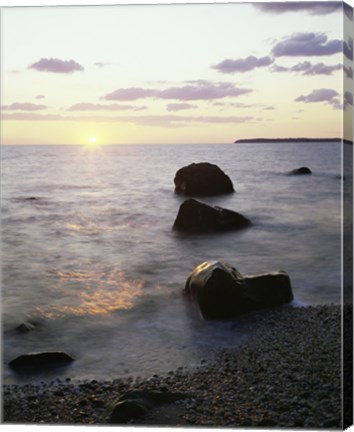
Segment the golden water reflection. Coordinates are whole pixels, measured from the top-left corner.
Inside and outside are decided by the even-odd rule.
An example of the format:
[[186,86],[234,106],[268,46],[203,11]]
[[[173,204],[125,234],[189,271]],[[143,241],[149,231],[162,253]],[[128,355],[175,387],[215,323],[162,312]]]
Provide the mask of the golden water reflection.
[[107,314],[114,311],[128,309],[132,308],[137,297],[141,296],[145,283],[144,279],[140,278],[136,279],[128,279],[125,272],[120,270],[102,271],[82,270],[84,271],[57,272],[53,272],[58,279],[54,289],[62,296],[58,303],[39,309],[36,314],[48,318],[57,318],[69,315],[74,315],[79,316],[101,314]]

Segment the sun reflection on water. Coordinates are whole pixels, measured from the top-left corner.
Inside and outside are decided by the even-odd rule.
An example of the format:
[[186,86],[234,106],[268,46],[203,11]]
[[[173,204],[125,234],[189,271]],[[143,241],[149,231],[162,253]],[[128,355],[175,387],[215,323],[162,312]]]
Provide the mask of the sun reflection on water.
[[117,310],[124,310],[132,308],[137,297],[141,296],[146,282],[142,278],[134,279],[128,279],[125,272],[120,270],[113,270],[108,272],[86,271],[81,271],[60,272],[53,272],[58,279],[54,289],[62,294],[58,304],[53,304],[46,308],[38,308],[35,315],[48,318],[58,318],[69,315],[83,316],[87,315],[108,314]]

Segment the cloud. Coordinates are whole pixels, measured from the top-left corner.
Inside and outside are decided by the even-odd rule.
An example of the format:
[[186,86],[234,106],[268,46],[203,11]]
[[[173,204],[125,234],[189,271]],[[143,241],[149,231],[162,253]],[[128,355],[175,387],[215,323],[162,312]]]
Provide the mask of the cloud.
[[167,111],[178,112],[176,111],[192,109],[197,108],[197,107],[198,106],[187,103],[172,103],[167,105]]
[[349,105],[353,106],[353,93],[352,93],[348,91],[347,90],[344,94],[344,108],[345,108]]
[[163,90],[138,88],[131,88],[119,89],[104,96],[103,99],[108,100],[113,100],[128,101],[137,100],[143,98],[170,99],[183,101],[204,100],[210,100],[219,99],[227,97],[235,97],[249,93],[253,90],[240,88],[230,83],[213,83],[208,81],[200,80],[198,81],[192,81],[183,86],[169,87]]
[[297,64],[291,67],[286,67],[275,65],[273,65],[272,70],[274,72],[293,72],[300,73],[303,75],[332,75],[333,72],[342,69],[342,64],[330,65],[326,65],[323,63],[312,64],[312,63],[308,61],[297,63]]
[[296,33],[278,43],[273,47],[272,52],[275,57],[286,56],[319,56],[330,55],[342,52],[343,41],[339,40],[328,40],[328,38],[325,34],[313,33]]
[[82,71],[85,69],[80,64],[73,60],[66,61],[54,58],[43,58],[29,66],[30,69],[34,69],[41,72],[61,73],[70,74],[76,71]]
[[31,121],[44,121],[73,120],[71,119],[60,115],[50,114],[45,114],[26,112],[21,112],[17,113],[4,113],[1,115],[1,119],[4,120],[10,120]]
[[347,78],[352,79],[353,79],[353,69],[354,68],[350,67],[343,66],[343,69],[345,73]]
[[324,102],[324,101],[328,102],[332,100],[334,99],[332,98],[338,97],[338,92],[332,89],[317,89],[319,90],[314,90],[309,94],[305,96],[303,95],[295,99],[295,101],[299,101],[308,103],[317,102]]
[[346,43],[344,40],[343,47],[343,52],[346,57],[350,60],[353,60],[353,40],[354,39],[350,38],[349,39]]
[[1,109],[5,111],[36,111],[45,109],[48,107],[45,105],[29,103],[13,103],[10,105],[5,105],[1,106]]
[[108,104],[110,105],[99,104],[89,103],[77,103],[66,109],[69,111],[98,111],[102,110],[107,111],[113,111],[134,110],[140,110],[145,107],[139,107],[132,105]]
[[141,126],[164,127],[183,127],[197,123],[198,124],[238,124],[252,121],[254,117],[248,116],[194,116],[164,115],[152,115],[140,116],[136,115],[132,116],[66,116],[51,114],[27,113],[21,112],[23,113],[3,113],[1,116],[2,120],[40,121],[60,121],[83,122],[95,122],[118,123],[130,123]]
[[132,101],[144,98],[147,98],[155,96],[157,91],[155,90],[139,88],[131,87],[133,88],[126,88],[115,90],[115,91],[104,96],[103,99],[108,100],[109,100]]
[[311,94],[306,95],[302,95],[294,100],[298,102],[311,103],[327,103],[333,106],[334,109],[342,109],[342,104],[340,103],[339,96],[338,92],[332,89],[319,89],[313,90]]
[[342,10],[343,3],[339,2],[329,2],[281,2],[277,3],[273,2],[265,3],[254,3],[253,6],[259,10],[263,12],[270,13],[275,13],[280,14],[290,12],[308,12],[312,15],[325,15],[333,13]]
[[227,97],[236,97],[250,92],[253,90],[239,88],[230,83],[213,83],[205,81],[199,81],[194,84],[187,85],[182,87],[171,87],[159,92],[158,97],[164,99],[169,99],[184,100],[188,101],[193,100],[210,100],[219,99]]
[[145,116],[125,117],[124,120],[135,124],[148,126],[165,127],[178,127],[187,126],[191,124],[197,123],[208,124],[224,124],[228,123],[233,124],[238,124],[252,121],[254,117],[248,116],[195,116],[163,115],[153,115],[151,116]]
[[102,68],[108,66],[109,66],[113,63],[109,62],[96,62],[93,64],[95,67]]
[[44,99],[45,97],[45,95],[40,94],[35,97],[37,100]]
[[347,17],[352,21],[353,19],[353,9],[351,5],[343,2],[343,4],[342,2],[344,12]]
[[225,60],[212,67],[220,72],[227,73],[243,72],[247,72],[260,67],[264,67],[268,66],[274,62],[274,59],[268,56],[258,58],[254,56],[250,56],[246,58],[234,60],[228,59]]

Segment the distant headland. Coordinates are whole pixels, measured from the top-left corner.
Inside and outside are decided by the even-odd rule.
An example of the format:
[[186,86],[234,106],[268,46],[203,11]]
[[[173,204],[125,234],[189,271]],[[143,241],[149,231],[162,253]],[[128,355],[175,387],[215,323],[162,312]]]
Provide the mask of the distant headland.
[[[245,143],[293,143],[306,142],[310,143],[317,142],[321,142],[330,143],[335,142],[342,141],[342,138],[254,138],[250,139],[240,139],[235,141],[234,144]],[[343,139],[344,144],[348,144],[353,145],[353,141]]]

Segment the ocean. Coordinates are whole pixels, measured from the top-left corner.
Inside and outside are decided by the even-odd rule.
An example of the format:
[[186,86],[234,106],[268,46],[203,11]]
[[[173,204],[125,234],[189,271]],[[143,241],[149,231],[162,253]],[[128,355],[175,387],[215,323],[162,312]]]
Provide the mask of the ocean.
[[[342,257],[341,253],[342,207],[341,193],[344,184],[352,184],[351,170],[342,183],[342,152],[346,153],[347,144],[317,143],[261,143],[199,145],[110,145],[94,148],[75,146],[1,146],[2,291],[3,379],[4,383],[21,383],[69,377],[73,379],[112,379],[130,375],[145,377],[168,372],[182,366],[195,367],[211,359],[219,350],[240,344],[249,335],[234,321],[204,322],[196,308],[182,294],[186,279],[195,266],[206,260],[224,260],[246,275],[282,270],[290,275],[295,299],[292,306],[340,303],[342,294]],[[236,192],[230,195],[202,198],[204,202],[240,212],[253,222],[251,228],[219,234],[189,235],[176,232],[172,228],[179,207],[185,198],[174,193],[174,176],[178,169],[193,162],[210,162],[218,165],[233,181]],[[9,361],[21,354],[49,350],[66,351],[76,359],[69,367],[19,375],[6,366]],[[289,176],[288,171],[301,166],[309,166],[313,175]],[[33,329],[25,334],[15,329],[23,323],[33,323]]]

